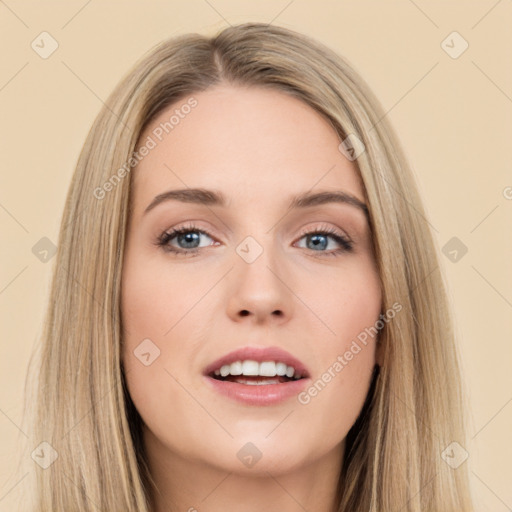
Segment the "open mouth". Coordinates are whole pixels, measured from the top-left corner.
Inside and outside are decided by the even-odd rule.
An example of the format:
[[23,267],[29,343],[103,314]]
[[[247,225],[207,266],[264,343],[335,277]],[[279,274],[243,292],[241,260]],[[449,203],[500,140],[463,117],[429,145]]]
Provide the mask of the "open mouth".
[[304,371],[295,369],[294,367],[279,361],[266,361],[260,362],[252,360],[240,360],[229,364],[225,364],[209,373],[208,376],[216,380],[247,385],[260,385],[283,384],[299,380],[307,376]]
[[203,374],[207,381],[214,391],[230,399],[246,405],[255,406],[265,406],[276,405],[290,399],[302,391],[310,379],[310,375],[306,367],[296,358],[278,347],[272,347],[263,349],[247,347],[228,354],[207,366]]
[[280,384],[290,382],[301,379],[303,377],[294,377],[290,378],[286,376],[262,377],[264,376],[246,376],[242,375],[238,376],[233,375],[229,375],[225,377],[219,375],[211,374],[209,376],[217,380],[228,382],[232,382],[240,384],[251,385],[261,385]]

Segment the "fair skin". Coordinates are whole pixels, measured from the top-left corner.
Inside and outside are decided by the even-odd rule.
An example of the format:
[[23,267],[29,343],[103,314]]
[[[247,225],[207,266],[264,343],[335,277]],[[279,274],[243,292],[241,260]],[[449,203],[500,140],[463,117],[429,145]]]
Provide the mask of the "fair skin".
[[[203,368],[225,354],[241,347],[279,346],[306,364],[310,374],[306,390],[348,349],[358,334],[378,320],[381,309],[381,293],[368,221],[363,210],[352,204],[337,202],[287,210],[292,197],[307,192],[342,191],[364,202],[364,191],[356,166],[337,149],[340,141],[331,124],[306,104],[279,91],[221,84],[194,95],[198,103],[133,170],[132,210],[127,236],[122,276],[123,360],[130,395],[144,422],[143,434],[150,471],[159,491],[154,497],[154,511],[254,512],[263,510],[333,512],[346,435],[362,408],[379,355],[374,338],[305,405],[294,396],[281,403],[266,406],[241,404],[215,391],[204,383]],[[221,192],[228,199],[225,206],[166,201],[143,213],[156,196],[172,189],[202,188]],[[166,243],[184,254],[177,255],[156,244],[160,234],[187,225],[193,221],[197,244],[177,235]],[[160,349],[160,355],[147,367],[133,354],[140,342],[148,338]],[[250,235],[264,251],[250,264],[235,250]],[[250,441],[263,456],[250,468],[243,464],[236,453]],[[162,111],[139,138],[143,142],[156,126],[167,120],[186,99]],[[326,228],[352,241],[352,249],[333,254],[344,247],[329,235],[317,235],[317,245],[310,239]],[[193,256],[184,253],[199,247]]]

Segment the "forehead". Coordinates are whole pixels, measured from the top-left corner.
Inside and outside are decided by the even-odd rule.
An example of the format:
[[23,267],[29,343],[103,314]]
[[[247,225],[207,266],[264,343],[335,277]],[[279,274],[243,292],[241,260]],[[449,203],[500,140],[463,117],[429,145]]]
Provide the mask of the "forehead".
[[309,190],[343,190],[364,201],[363,187],[356,166],[339,151],[339,136],[326,118],[298,99],[278,90],[256,87],[242,87],[223,84],[186,97],[162,111],[145,129],[139,140],[139,145],[153,146],[134,170],[134,210],[140,214],[156,195],[171,189],[194,187],[221,190],[233,206],[255,204],[268,206]]

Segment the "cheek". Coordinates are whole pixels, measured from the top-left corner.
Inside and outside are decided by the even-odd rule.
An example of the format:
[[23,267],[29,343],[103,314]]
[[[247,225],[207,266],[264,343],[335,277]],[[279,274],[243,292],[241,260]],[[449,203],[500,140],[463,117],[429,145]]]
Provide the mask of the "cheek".
[[167,279],[161,279],[161,269],[151,260],[128,252],[124,264],[122,281],[121,312],[123,329],[122,338],[122,359],[127,375],[127,384],[134,403],[139,404],[144,403],[144,407],[151,407],[152,398],[156,399],[156,394],[150,390],[157,390],[164,395],[166,387],[172,387],[171,378],[165,371],[170,353],[180,357],[181,351],[173,350],[172,344],[180,325],[175,326],[183,315],[184,293],[176,293],[175,287],[181,289],[180,284],[173,280],[175,286],[169,287]]
[[370,385],[374,367],[374,357],[373,348],[369,347],[354,355],[352,360],[342,362],[334,360],[325,370],[313,380],[310,387],[305,389],[299,400],[313,431],[322,432],[322,439],[319,443],[326,443],[332,446],[344,439],[356,421],[363,407]]
[[197,300],[198,287],[177,272],[172,275],[156,261],[134,255],[127,258],[123,270],[122,307],[123,331],[122,358],[126,376],[126,382],[129,394],[144,422],[151,430],[163,438],[167,437],[180,444],[186,422],[172,421],[172,416],[183,418],[188,416],[200,424],[196,404],[188,396],[178,382],[183,382],[183,376],[180,372],[186,372],[187,361],[193,357],[194,344],[190,342],[190,329],[189,318],[186,314]]
[[[150,399],[156,399],[157,394],[165,394],[166,389],[181,396],[180,387],[173,377],[180,381],[191,378],[188,369],[195,360],[210,327],[210,323],[204,320],[209,313],[204,310],[208,302],[200,299],[205,297],[211,285],[206,276],[191,275],[180,269],[171,271],[164,265],[135,260],[127,265],[123,284],[122,303],[123,335],[122,358],[125,369],[132,372],[126,376],[140,387],[138,395],[142,398],[144,394],[150,395]],[[144,366],[149,358],[150,365]],[[160,407],[156,403],[156,411]]]
[[194,306],[200,296],[205,293],[207,284],[201,284],[201,279],[188,275],[178,266],[174,269],[157,257],[145,257],[142,253],[127,256],[123,270],[122,307],[123,324],[128,346],[147,338],[158,340],[163,347],[170,344],[181,327],[182,320]]
[[317,428],[323,428],[325,435],[335,438],[342,432],[348,432],[361,411],[369,388],[376,361],[375,350],[378,333],[374,328],[381,314],[381,291],[379,278],[371,259],[361,259],[351,267],[332,275],[323,291],[324,301],[320,301],[323,313],[322,317],[332,332],[328,332],[317,346],[318,362],[318,372],[313,376],[311,385],[299,398],[299,402],[308,409],[313,417],[322,417]]
[[328,336],[329,345],[338,351],[343,350],[345,345],[377,321],[381,312],[382,300],[379,276],[371,258],[367,257],[361,257],[336,273],[331,273],[326,280],[318,300],[322,312],[322,316],[332,332]]

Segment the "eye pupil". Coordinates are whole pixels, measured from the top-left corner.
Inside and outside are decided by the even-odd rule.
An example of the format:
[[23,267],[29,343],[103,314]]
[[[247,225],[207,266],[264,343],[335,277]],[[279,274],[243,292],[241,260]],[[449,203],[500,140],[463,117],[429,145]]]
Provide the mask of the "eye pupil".
[[[318,234],[314,234],[316,235],[311,235],[307,238],[313,242],[315,248],[321,247],[319,248],[324,249],[327,247],[327,240],[326,242],[327,237],[324,235]],[[323,239],[324,240],[319,240],[319,239]]]
[[[197,232],[186,232],[188,233],[178,235],[178,243],[184,240],[185,244],[189,244],[190,243],[199,242],[199,236]],[[188,246],[183,248],[195,248],[198,246],[196,245],[191,246],[193,247]]]

